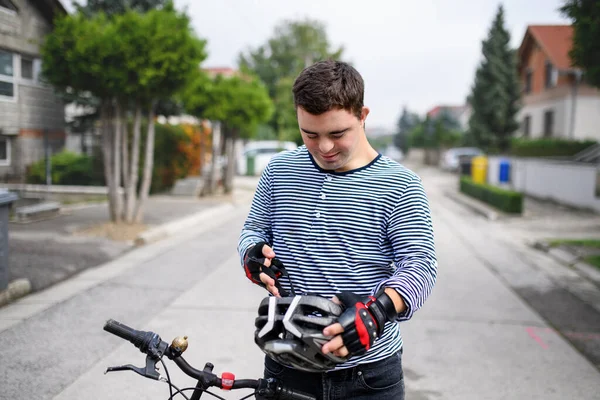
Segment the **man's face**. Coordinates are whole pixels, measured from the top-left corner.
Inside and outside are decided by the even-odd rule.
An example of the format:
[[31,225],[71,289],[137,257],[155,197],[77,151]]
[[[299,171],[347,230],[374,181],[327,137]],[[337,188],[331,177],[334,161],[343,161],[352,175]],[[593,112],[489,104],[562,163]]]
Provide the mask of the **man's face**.
[[365,106],[360,119],[349,111],[342,109],[334,109],[319,115],[313,115],[298,106],[297,111],[298,121],[304,144],[321,168],[341,172],[354,169],[353,162],[354,158],[361,149],[364,122],[369,111]]

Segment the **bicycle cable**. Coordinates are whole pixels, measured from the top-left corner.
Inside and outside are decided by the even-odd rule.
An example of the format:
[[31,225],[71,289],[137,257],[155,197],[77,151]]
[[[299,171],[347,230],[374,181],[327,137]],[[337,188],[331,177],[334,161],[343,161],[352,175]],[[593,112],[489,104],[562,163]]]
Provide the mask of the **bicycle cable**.
[[[174,387],[178,390],[174,393],[174,397],[175,396],[179,394],[183,396],[187,399],[189,400],[189,398],[182,392],[189,391],[200,390],[205,393],[209,394],[221,400],[226,400],[226,399],[215,394],[205,389],[194,387],[190,387],[182,389],[178,389],[175,385]],[[173,399],[169,399],[167,400],[171,400]]]
[[[163,367],[165,370],[166,377],[168,385],[169,385],[170,399],[173,399],[173,387],[175,387],[172,383],[170,377],[170,373],[169,375],[168,369],[164,361],[160,357],[160,361],[163,366]],[[182,394],[186,399],[188,398],[186,396]]]

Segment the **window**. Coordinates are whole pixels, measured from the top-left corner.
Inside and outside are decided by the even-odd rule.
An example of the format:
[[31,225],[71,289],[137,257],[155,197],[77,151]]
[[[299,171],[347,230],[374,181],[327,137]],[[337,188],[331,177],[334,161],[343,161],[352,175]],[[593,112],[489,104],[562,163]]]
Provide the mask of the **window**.
[[554,111],[552,110],[547,110],[549,111],[545,111],[544,116],[544,132],[543,130],[544,137],[552,137],[553,133],[554,119]]
[[10,1],[12,0],[0,0],[0,9],[6,9],[13,12],[17,12],[17,9],[15,5]]
[[1,165],[5,166],[10,165],[10,142],[9,138],[4,136],[0,136],[0,165]]
[[14,85],[14,54],[0,50],[0,97],[14,97],[15,92]]
[[531,116],[530,115],[526,115],[522,123],[523,137],[529,137],[530,135]]
[[532,89],[532,72],[533,71],[529,70],[526,72],[525,83],[525,87],[524,89],[525,93],[530,93]]
[[546,62],[545,69],[545,86],[546,88],[550,88],[556,86],[558,76],[558,72],[550,62]]
[[34,78],[34,63],[33,59],[27,58],[22,56],[21,59],[21,78],[26,79],[33,80]]

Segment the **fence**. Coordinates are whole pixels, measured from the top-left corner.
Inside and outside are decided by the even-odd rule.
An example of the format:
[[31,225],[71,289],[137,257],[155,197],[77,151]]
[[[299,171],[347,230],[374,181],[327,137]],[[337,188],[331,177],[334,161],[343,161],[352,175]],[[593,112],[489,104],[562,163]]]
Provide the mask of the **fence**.
[[499,185],[500,167],[501,160],[508,160],[510,164],[510,180],[508,186],[515,190],[536,198],[550,200],[562,204],[575,207],[589,209],[600,213],[600,200],[599,169],[597,164],[548,159],[504,157],[488,157],[488,183],[495,185]]

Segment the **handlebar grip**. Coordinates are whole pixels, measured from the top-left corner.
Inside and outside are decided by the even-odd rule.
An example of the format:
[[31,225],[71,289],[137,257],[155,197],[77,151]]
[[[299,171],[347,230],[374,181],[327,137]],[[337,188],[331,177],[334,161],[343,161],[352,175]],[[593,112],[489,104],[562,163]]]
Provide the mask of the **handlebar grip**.
[[114,320],[110,319],[105,323],[104,330],[130,342],[140,349],[144,343],[146,338],[146,332],[136,330]]
[[291,389],[282,388],[281,392],[279,394],[278,399],[281,400],[316,400],[316,397],[313,395],[298,391],[295,391]]

